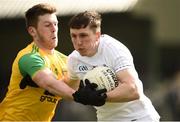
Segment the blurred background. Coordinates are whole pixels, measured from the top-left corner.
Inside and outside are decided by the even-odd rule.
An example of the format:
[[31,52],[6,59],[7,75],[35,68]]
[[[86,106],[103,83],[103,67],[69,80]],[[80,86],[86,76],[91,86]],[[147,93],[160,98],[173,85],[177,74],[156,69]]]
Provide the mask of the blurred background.
[[[25,47],[25,46],[32,41],[25,28],[24,13],[27,9],[38,3],[45,2],[56,5],[58,9],[57,13],[59,22],[59,43],[57,50],[67,55],[68,55],[74,50],[70,38],[68,24],[69,19],[75,14],[87,10],[95,10],[101,13],[103,18],[102,25],[102,32],[110,35],[124,43],[130,50],[134,58],[134,62],[140,78],[143,82],[145,94],[151,99],[154,106],[161,116],[161,121],[171,121],[180,120],[180,13],[180,0],[87,0],[15,0],[0,0],[0,43],[0,100],[1,102],[6,94],[11,72],[11,66],[18,51]],[[95,109],[89,106],[85,106],[72,102],[62,100],[59,103],[53,120],[61,121],[59,120],[68,121],[73,120],[75,121],[96,120]]]

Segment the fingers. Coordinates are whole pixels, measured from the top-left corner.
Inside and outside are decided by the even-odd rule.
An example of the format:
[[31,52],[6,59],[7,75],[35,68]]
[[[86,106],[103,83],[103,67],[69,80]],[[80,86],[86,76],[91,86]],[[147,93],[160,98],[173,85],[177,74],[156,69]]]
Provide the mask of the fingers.
[[94,83],[90,83],[90,82],[87,78],[85,81],[85,85],[83,81],[84,80],[80,80],[80,82],[79,89],[74,93],[72,95],[74,99],[74,101],[75,101],[82,104],[86,105],[101,106],[105,104],[107,96],[105,92],[108,90],[104,89],[100,89],[100,90],[95,89],[97,86],[98,85]]
[[100,94],[108,92],[107,91],[107,89],[99,89],[101,90],[97,90],[97,92]]
[[92,89],[94,89],[98,87],[98,85],[94,83],[90,83],[92,84],[90,85]]
[[83,80],[80,80],[80,83],[79,88],[83,88],[84,86]]
[[105,94],[100,94],[102,95],[98,97],[97,102],[93,105],[97,106],[101,106],[105,104],[106,102],[107,95]]
[[98,87],[99,86],[95,83],[89,83],[91,82],[87,79],[85,79],[85,84],[91,88],[92,89],[94,89]]
[[90,85],[90,81],[87,79],[85,79],[85,83],[86,85]]
[[107,98],[107,94],[102,94],[101,97],[103,100]]

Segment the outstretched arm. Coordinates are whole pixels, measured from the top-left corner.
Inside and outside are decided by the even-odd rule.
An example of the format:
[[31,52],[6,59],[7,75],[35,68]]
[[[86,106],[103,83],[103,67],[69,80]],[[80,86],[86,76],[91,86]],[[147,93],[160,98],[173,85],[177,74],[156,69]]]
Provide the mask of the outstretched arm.
[[76,91],[75,90],[69,87],[63,80],[64,79],[60,80],[57,80],[54,76],[51,70],[47,68],[40,70],[35,73],[32,78],[33,81],[39,86],[49,91],[50,93],[60,96],[65,99],[73,100],[72,94]]
[[70,100],[73,100],[82,104],[86,105],[90,105],[101,106],[105,104],[106,94],[104,94],[106,91],[106,89],[98,90],[94,89],[98,86],[96,84],[92,84],[86,81],[86,85],[84,86],[82,82],[81,82],[80,86],[77,91],[76,91],[70,87],[62,80],[56,80],[56,79],[53,75],[51,71],[47,68],[44,69],[39,71],[38,70],[35,74],[32,79],[37,85],[49,91],[50,93],[55,94],[62,97],[62,98]]

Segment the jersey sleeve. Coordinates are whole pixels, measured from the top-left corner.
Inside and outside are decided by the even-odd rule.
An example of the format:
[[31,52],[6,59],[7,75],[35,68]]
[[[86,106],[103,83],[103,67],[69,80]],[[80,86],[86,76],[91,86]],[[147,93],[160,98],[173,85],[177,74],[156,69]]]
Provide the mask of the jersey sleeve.
[[126,46],[121,43],[119,43],[115,45],[108,45],[109,50],[107,51],[108,55],[108,58],[112,60],[110,60],[111,62],[109,63],[111,63],[115,70],[117,72],[121,70],[134,67],[133,60],[133,58],[129,50]]
[[131,53],[127,50],[120,50],[118,51],[122,53],[117,53],[113,63],[116,68],[116,71],[123,70],[124,69],[131,68],[133,65],[134,67],[133,63],[133,59]]
[[31,54],[32,53],[28,54],[27,54],[21,57],[18,63],[21,74],[24,76],[27,74],[31,76],[32,78],[34,74],[39,70],[43,69],[45,66],[45,62],[43,58],[42,57],[41,58],[39,54],[35,53]]

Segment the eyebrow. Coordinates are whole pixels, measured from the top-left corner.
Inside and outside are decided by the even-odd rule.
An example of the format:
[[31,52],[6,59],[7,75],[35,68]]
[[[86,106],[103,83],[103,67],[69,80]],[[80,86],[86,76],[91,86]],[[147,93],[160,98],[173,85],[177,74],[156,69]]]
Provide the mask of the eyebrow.
[[50,24],[53,23],[51,24],[56,23],[58,24],[58,21],[52,22],[48,21],[44,21],[43,24]]

